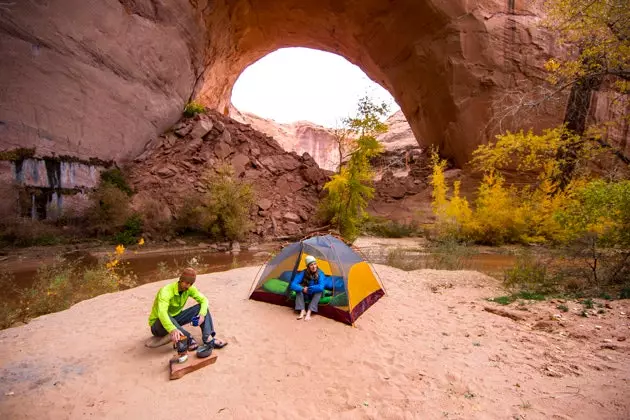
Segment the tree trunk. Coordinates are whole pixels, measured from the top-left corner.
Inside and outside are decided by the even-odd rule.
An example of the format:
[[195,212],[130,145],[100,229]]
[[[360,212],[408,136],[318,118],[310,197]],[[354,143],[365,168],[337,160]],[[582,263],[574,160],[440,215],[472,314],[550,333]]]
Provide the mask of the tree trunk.
[[[590,108],[592,93],[601,87],[602,79],[601,75],[594,77],[587,77],[578,81],[572,85],[565,113],[564,123],[569,131],[580,136],[585,133]],[[560,172],[557,180],[558,190],[562,191],[566,188],[571,180],[577,165],[577,158],[582,146],[582,141],[576,144],[569,145],[558,150],[557,159],[560,163]]]

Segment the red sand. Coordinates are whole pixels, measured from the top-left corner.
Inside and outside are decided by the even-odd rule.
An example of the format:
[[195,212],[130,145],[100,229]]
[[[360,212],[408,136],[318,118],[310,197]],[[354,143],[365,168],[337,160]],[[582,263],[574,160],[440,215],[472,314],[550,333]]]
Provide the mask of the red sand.
[[[483,299],[500,294],[496,280],[475,272],[453,272],[429,270],[405,272],[390,267],[376,266],[389,293],[359,319],[355,328],[317,316],[311,322],[297,321],[291,309],[248,300],[246,295],[258,268],[243,268],[199,277],[198,286],[210,298],[210,307],[220,336],[231,343],[219,352],[217,363],[173,382],[168,379],[168,360],[174,352],[169,346],[149,350],[142,344],[150,334],[146,322],[154,295],[163,282],[145,285],[134,289],[81,302],[69,310],[37,318],[26,326],[0,331],[0,417],[4,419],[126,418],[141,419],[200,417],[247,419],[253,418],[430,419],[630,419],[630,340],[623,341],[630,333],[630,301],[613,301],[603,314],[582,318],[581,305],[568,301],[569,313],[557,311],[557,302],[528,303],[519,310],[516,302],[506,308]],[[500,308],[522,320],[517,321],[486,311],[484,307]]]

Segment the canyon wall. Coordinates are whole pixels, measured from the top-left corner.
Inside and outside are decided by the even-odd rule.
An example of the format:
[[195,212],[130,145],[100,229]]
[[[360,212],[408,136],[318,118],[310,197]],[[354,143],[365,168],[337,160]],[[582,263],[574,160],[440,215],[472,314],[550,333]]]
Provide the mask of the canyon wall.
[[133,158],[149,142],[178,119],[186,102],[194,97],[221,113],[228,114],[232,87],[241,72],[249,65],[278,48],[296,46],[315,48],[336,53],[362,68],[368,76],[392,93],[420,143],[439,145],[444,155],[462,165],[476,146],[513,122],[525,126],[545,127],[561,122],[564,104],[560,101],[534,118],[505,118],[499,105],[502,99],[530,91],[543,80],[541,65],[553,49],[553,39],[536,29],[537,11],[531,2],[442,0],[172,0],[49,0],[4,2],[0,6],[0,151],[20,147],[36,147],[38,156],[63,155],[121,161]]

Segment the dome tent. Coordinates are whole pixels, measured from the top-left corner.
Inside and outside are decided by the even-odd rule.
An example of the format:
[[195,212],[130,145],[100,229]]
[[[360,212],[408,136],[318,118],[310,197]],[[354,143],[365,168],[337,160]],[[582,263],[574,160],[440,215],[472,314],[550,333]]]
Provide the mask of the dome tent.
[[328,277],[318,310],[321,315],[352,325],[359,316],[384,295],[384,290],[370,266],[365,260],[343,242],[331,235],[311,237],[288,245],[268,263],[261,275],[256,279],[250,299],[294,307],[295,294],[288,287],[296,274],[306,268],[305,255],[311,255],[316,258],[318,266]]

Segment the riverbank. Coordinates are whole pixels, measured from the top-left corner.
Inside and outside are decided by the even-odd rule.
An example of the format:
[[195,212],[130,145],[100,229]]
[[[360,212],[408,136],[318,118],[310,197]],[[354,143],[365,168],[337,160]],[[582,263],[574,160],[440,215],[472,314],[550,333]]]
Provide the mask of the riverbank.
[[476,272],[423,270],[407,272],[386,266],[375,265],[388,293],[361,317],[354,328],[317,316],[310,322],[296,321],[291,309],[246,299],[258,268],[250,267],[199,276],[198,287],[207,294],[219,334],[231,343],[219,353],[218,363],[175,381],[169,381],[167,361],[173,352],[168,346],[150,350],[142,344],[149,335],[146,318],[156,291],[165,281],[99,297],[76,304],[69,310],[36,318],[26,326],[0,331],[0,412],[12,419],[45,417],[59,419],[135,417],[144,418],[209,415],[219,418],[367,418],[552,419],[621,419],[630,416],[630,366],[628,362],[629,300],[609,302],[605,312],[584,318],[567,300],[568,312],[556,310],[557,302],[527,302],[522,309],[515,303],[506,307],[484,300],[502,293],[497,280]]

